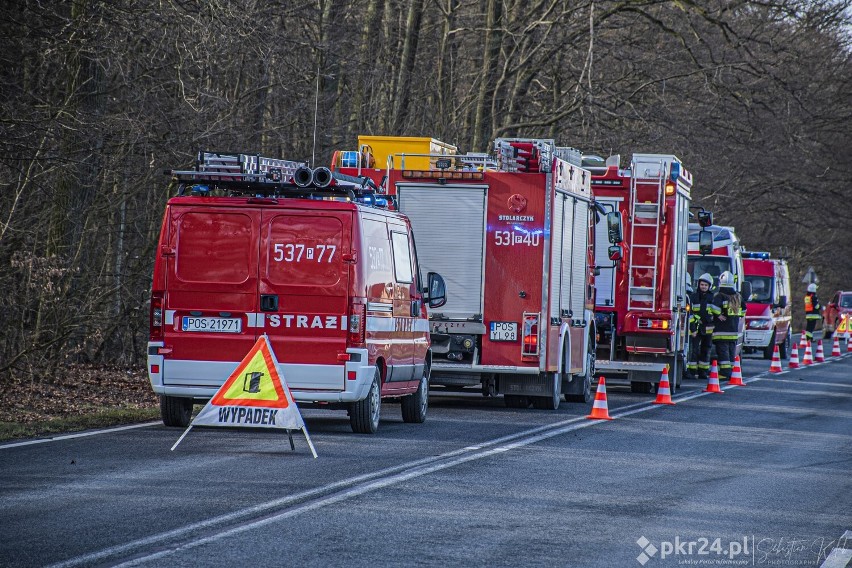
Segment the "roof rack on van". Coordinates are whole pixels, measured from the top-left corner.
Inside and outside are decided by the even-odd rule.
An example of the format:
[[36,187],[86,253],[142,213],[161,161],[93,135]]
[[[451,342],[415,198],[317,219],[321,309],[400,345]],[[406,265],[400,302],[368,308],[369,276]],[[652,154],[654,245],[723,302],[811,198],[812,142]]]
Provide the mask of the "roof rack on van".
[[213,188],[223,190],[229,195],[247,194],[280,197],[344,197],[356,202],[375,207],[387,207],[389,200],[386,196],[375,196],[384,192],[369,178],[344,175],[323,167],[312,169],[305,163],[249,154],[199,151],[194,170],[168,170],[164,172],[178,182],[178,195],[208,195]]

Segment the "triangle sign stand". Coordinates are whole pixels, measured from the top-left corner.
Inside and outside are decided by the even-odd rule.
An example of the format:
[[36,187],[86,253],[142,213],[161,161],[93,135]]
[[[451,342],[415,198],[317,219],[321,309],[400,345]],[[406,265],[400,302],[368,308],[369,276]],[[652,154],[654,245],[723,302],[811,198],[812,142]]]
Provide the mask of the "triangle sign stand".
[[286,429],[292,450],[296,449],[292,437],[292,430],[300,430],[304,435],[314,458],[318,457],[300,413],[283,377],[279,372],[278,362],[265,333],[257,341],[235,370],[193,420],[171,449],[175,449],[194,426],[241,427]]

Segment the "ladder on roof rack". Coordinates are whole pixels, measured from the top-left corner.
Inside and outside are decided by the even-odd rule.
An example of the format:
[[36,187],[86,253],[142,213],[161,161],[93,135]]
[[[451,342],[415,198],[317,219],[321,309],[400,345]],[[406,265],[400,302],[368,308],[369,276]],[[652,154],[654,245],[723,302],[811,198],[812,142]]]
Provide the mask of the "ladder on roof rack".
[[[264,157],[252,154],[237,154],[200,151],[196,163],[196,171],[211,174],[223,174],[221,179],[234,181],[247,179],[245,177],[272,178],[277,176],[281,180],[291,178],[297,169],[305,164],[298,162],[280,159]],[[260,181],[260,179],[254,179],[250,181]]]
[[628,263],[628,310],[645,310],[654,311],[656,307],[656,296],[658,267],[662,209],[665,189],[665,165],[661,159],[656,161],[636,162],[632,164],[633,174],[630,179],[631,219],[630,249]]
[[564,147],[555,147],[555,156],[572,165],[580,167],[584,167],[582,164],[582,152],[575,148],[566,146]]
[[553,159],[555,152],[555,143],[553,139],[500,138],[499,138],[494,141],[494,149],[497,156],[499,170],[508,172],[545,173],[552,171]]
[[288,197],[317,196],[344,197],[372,207],[384,207],[388,200],[385,196],[377,197],[381,190],[370,178],[344,175],[322,167],[311,170],[305,163],[250,154],[202,151],[198,153],[194,170],[166,170],[166,174],[180,182],[178,196],[188,187],[194,192],[204,195],[210,191],[209,186],[238,193],[261,194]]

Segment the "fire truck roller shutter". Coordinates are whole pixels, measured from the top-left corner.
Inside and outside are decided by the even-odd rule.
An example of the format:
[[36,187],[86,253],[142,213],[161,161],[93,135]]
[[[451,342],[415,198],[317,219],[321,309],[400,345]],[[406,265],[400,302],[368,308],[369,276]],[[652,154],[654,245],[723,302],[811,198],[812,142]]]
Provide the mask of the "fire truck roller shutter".
[[[551,305],[550,312],[550,318],[559,318],[561,314],[562,304],[560,300],[562,296],[562,272],[563,258],[567,250],[563,238],[565,232],[563,228],[565,224],[566,194],[556,192],[553,214],[553,225],[551,235],[552,254],[551,259],[551,279],[549,292]],[[568,224],[569,229],[567,235],[570,240],[570,220]],[[568,309],[566,300],[564,310]],[[565,262],[571,262],[566,257]],[[567,206],[570,210],[570,201]]]
[[[442,275],[447,285],[447,302],[440,310],[446,317],[466,319],[483,313],[483,281],[486,192],[487,185],[421,185],[404,183],[397,185],[399,209],[410,218],[417,244],[417,250],[422,273],[436,272]],[[452,215],[447,215],[448,207],[452,209]]]
[[563,286],[567,275],[574,274],[573,278],[566,279],[571,283],[570,300],[570,307],[574,319],[585,319],[584,312],[586,292],[586,280],[583,276],[586,272],[586,267],[588,236],[589,203],[585,200],[574,198],[573,230],[573,256],[569,272],[565,273],[566,267],[563,266]]
[[[615,272],[612,261],[608,258],[608,228],[605,216],[601,216],[601,220],[595,226],[595,264],[601,267],[599,275],[595,277],[596,305],[601,306],[614,306],[614,284]],[[598,200],[607,213],[617,211],[617,202],[602,201]]]
[[576,308],[573,304],[573,291],[572,282],[577,279],[572,277],[572,265],[574,261],[574,256],[572,253],[577,237],[575,232],[576,218],[576,201],[572,196],[567,195],[564,204],[565,210],[563,232],[563,242],[560,284],[560,301],[562,312],[566,315],[571,314],[571,317],[577,317],[577,313]]
[[587,230],[589,203],[568,194],[557,192],[555,198],[552,238],[553,253],[551,263],[551,317],[558,318],[569,313],[573,319],[583,319],[585,300],[585,279],[577,276],[585,273]]

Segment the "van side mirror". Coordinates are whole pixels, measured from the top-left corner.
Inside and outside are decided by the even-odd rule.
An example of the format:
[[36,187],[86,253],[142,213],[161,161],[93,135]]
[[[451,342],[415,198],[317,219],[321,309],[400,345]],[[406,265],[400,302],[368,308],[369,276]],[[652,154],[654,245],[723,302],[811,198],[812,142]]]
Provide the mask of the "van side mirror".
[[606,215],[607,221],[608,237],[609,243],[616,244],[623,242],[623,236],[621,218],[620,212],[611,212]]
[[788,301],[786,296],[783,295],[779,297],[778,306],[779,308],[783,309],[787,307],[787,301]]
[[752,294],[752,287],[751,282],[745,281],[741,285],[741,295],[747,302],[751,298]]
[[702,208],[698,213],[697,217],[699,224],[703,229],[713,224],[713,215],[711,211],[708,211]]
[[613,246],[608,247],[608,256],[611,261],[617,261],[621,260],[622,256],[622,251],[620,246],[616,245],[611,245]]
[[430,308],[437,308],[443,306],[446,302],[446,287],[445,282],[441,275],[433,272],[429,272],[427,277],[428,281],[427,293],[428,297],[428,304]]
[[699,251],[701,255],[706,255],[711,253],[713,249],[713,236],[711,231],[705,230],[701,230],[698,237]]

